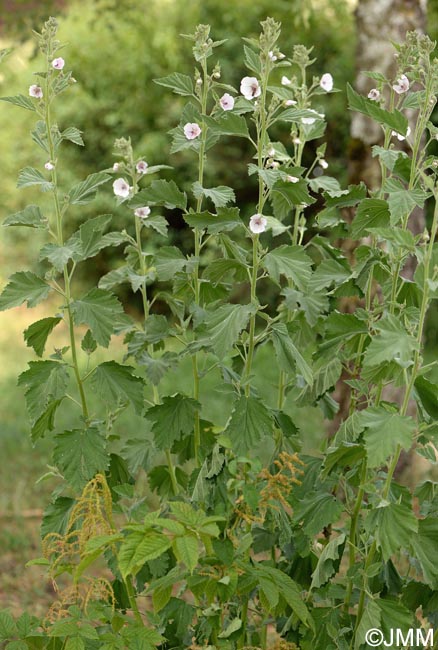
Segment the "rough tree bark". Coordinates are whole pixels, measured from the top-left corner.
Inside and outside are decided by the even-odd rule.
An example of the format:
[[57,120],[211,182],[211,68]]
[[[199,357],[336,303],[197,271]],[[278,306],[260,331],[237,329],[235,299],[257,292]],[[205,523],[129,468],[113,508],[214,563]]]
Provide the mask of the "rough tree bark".
[[[375,71],[380,72],[390,79],[394,78],[396,67],[395,51],[390,41],[403,43],[407,31],[417,30],[424,32],[426,28],[426,20],[427,0],[359,0],[355,15],[356,19],[357,39],[356,66],[357,74],[355,86],[359,93],[366,96],[375,83],[360,71]],[[383,144],[383,135],[380,126],[360,113],[353,113],[350,130],[351,137],[349,155],[349,182],[354,183],[364,181],[371,190],[377,188],[380,183],[380,170],[378,159],[372,157],[371,146]],[[330,433],[334,433],[348,414],[350,399],[350,389],[342,380],[336,388],[334,397],[341,406],[330,426]],[[409,227],[415,234],[424,231],[424,215],[422,210],[417,210],[411,215]],[[345,300],[340,307],[343,311],[353,312],[357,305],[357,301]],[[405,277],[412,277],[414,270],[414,261],[405,266],[402,273]],[[346,243],[345,251],[348,256],[353,256],[356,243]],[[387,394],[385,398],[397,402],[399,396],[393,390],[391,395]]]

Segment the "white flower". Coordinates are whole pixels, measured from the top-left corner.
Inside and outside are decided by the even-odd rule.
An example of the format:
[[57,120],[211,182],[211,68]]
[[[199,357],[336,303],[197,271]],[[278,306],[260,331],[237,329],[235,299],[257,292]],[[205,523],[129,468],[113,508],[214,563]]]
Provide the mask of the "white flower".
[[330,92],[333,88],[333,78],[331,74],[330,73],[327,73],[323,74],[320,80],[320,87],[327,92]]
[[297,104],[297,101],[290,99],[285,101],[285,106],[293,106]]
[[281,84],[285,86],[290,85],[292,82],[289,78],[283,75],[281,79]]
[[268,153],[268,156],[273,157],[275,156],[275,149],[272,147],[270,147],[267,153]]
[[314,118],[310,118],[302,117],[301,120],[302,123],[306,125],[310,125],[314,123],[315,123],[316,119]]
[[267,219],[260,214],[255,214],[250,217],[249,228],[255,234],[263,233],[266,229],[267,223]]
[[201,130],[200,126],[196,123],[186,123],[184,127],[183,128],[185,136],[188,140],[191,140],[197,138],[201,134]]
[[54,165],[52,162],[48,161],[49,162],[46,162],[44,166],[46,170],[51,171],[53,170],[55,166]]
[[397,94],[402,94],[408,91],[410,87],[409,79],[408,79],[406,75],[402,74],[395,84],[394,83],[392,87]]
[[379,90],[375,88],[374,88],[370,90],[368,94],[368,98],[373,101],[377,101],[379,100],[381,95]]
[[258,79],[254,77],[245,77],[241,79],[240,90],[241,94],[248,100],[251,100],[261,95],[261,90]]
[[280,52],[278,54],[278,59],[284,59],[286,55],[284,53]]
[[43,97],[43,92],[42,88],[38,85],[34,84],[29,87],[29,95],[32,97],[37,98],[39,99]]
[[113,165],[112,171],[116,172],[118,171],[120,167],[120,163],[116,162]]
[[145,174],[147,173],[148,163],[143,160],[140,160],[136,165],[136,169],[137,173],[141,174]]
[[212,76],[216,79],[218,79],[222,76],[221,75],[219,71],[215,71],[217,72],[214,72]]
[[392,136],[397,137],[397,138],[399,141],[403,141],[409,136],[411,132],[411,129],[408,125],[407,130],[405,135],[403,135],[393,130],[391,133]]
[[201,86],[203,82],[202,80],[203,79],[199,77],[196,81],[196,84],[199,86]]
[[291,175],[287,175],[286,178],[287,181],[291,183],[295,183],[299,182],[299,178]]
[[114,195],[125,198],[129,196],[130,191],[130,187],[126,180],[123,178],[119,178],[114,181],[113,186]]
[[273,51],[269,51],[268,55],[269,55],[270,60],[274,62],[277,60],[277,56],[275,55]]
[[233,109],[234,107],[234,101],[235,103],[234,97],[227,93],[226,93],[220,98],[219,102],[221,107],[224,111],[228,111]]
[[293,139],[293,143],[296,145],[300,145],[302,143],[300,139],[297,137],[296,137]]
[[274,169],[278,169],[280,165],[281,164],[277,161],[272,161],[270,165],[270,167]]
[[145,206],[135,209],[134,215],[142,219],[146,218],[150,215],[151,211],[151,210],[149,206]]
[[327,169],[329,165],[325,159],[321,159],[319,162],[319,164],[323,169]]
[[59,58],[55,58],[52,62],[52,67],[57,70],[61,70],[64,68],[65,62],[63,58],[61,57],[57,57]]

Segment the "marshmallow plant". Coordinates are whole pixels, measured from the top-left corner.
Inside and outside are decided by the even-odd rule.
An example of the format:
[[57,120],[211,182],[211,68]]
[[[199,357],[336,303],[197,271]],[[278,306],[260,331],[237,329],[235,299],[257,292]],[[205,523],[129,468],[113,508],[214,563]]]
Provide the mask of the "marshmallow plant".
[[[46,302],[55,312],[28,326],[23,336],[36,355],[18,381],[25,391],[33,440],[51,436],[54,451],[49,476],[56,486],[42,522],[42,557],[32,562],[45,568],[59,593],[43,620],[24,614],[16,620],[7,611],[0,612],[0,637],[11,649],[101,650],[169,648],[356,649],[367,648],[367,631],[419,628],[427,635],[438,619],[438,571],[434,556],[438,535],[436,482],[402,483],[394,478],[401,452],[412,450],[431,466],[437,462],[436,427],[438,386],[434,381],[435,364],[423,362],[423,337],[428,306],[438,297],[436,232],[438,225],[436,159],[428,150],[438,131],[430,121],[438,85],[438,68],[429,38],[412,32],[397,50],[397,76],[368,73],[375,86],[365,98],[347,86],[349,106],[381,124],[384,145],[372,148],[381,168],[381,186],[370,193],[363,183],[343,189],[326,171],[323,105],[336,82],[330,73],[311,77],[311,50],[297,45],[289,58],[279,50],[280,26],[271,18],[263,22],[259,39],[244,39],[244,61],[248,71],[237,89],[222,80],[209,27],[201,24],[190,37],[195,63],[194,78],[176,72],[156,82],[187,99],[179,124],[172,129],[171,152],[196,157],[199,171],[188,188],[181,189],[174,180],[148,179],[166,168],[136,155],[130,139],[115,140],[116,163],[67,189],[63,184],[63,148],[84,143],[79,129],[56,123],[58,96],[73,83],[68,56],[56,39],[57,22],[50,18],[38,38],[44,67],[27,94],[1,98],[36,114],[32,138],[41,150],[41,168],[26,167],[19,174],[18,187],[36,186],[51,197],[50,209],[31,205],[5,219],[4,226],[36,228],[47,238],[40,252],[43,272],[17,271],[0,295],[0,309]],[[232,187],[205,184],[210,151],[222,137],[241,139],[249,150],[248,181],[257,196],[249,210],[241,213]],[[349,413],[332,439],[315,452],[300,453],[302,438],[293,417],[298,408],[318,407],[329,420],[339,409],[333,390],[340,379],[350,388]],[[66,238],[70,207],[89,203],[105,184],[130,217],[130,225],[120,233],[109,215],[97,215]],[[122,262],[85,294],[76,280],[76,267],[108,246],[120,246]],[[193,232],[193,253],[188,255],[168,243],[167,215],[173,211]],[[142,318],[130,319],[112,290],[123,282],[141,295]],[[94,362],[97,347],[108,348],[113,334],[124,334],[125,356]],[[210,413],[204,388],[207,381],[229,397],[218,420]],[[411,211],[428,203],[430,224],[420,236],[409,232]],[[124,439],[120,414],[129,407],[141,423],[134,438]],[[49,337],[55,328],[66,327],[70,345],[50,352]],[[68,401],[78,409],[67,431],[58,428],[56,417]],[[184,374],[184,390],[162,382],[180,365]],[[361,240],[350,261],[334,239]],[[339,311],[340,298],[352,295],[358,307],[353,314]],[[260,302],[260,283],[273,294],[271,307]],[[415,258],[414,280],[405,280],[402,268]],[[391,401],[391,386],[402,390],[402,404]],[[394,133],[405,138],[409,153],[399,149]],[[70,575],[70,585],[56,586],[60,574]],[[151,232],[165,244],[152,247]]]

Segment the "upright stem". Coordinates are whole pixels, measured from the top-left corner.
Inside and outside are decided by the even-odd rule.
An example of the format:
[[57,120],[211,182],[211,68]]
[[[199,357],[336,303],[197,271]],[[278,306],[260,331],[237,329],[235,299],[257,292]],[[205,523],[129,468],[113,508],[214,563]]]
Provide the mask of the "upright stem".
[[[51,70],[48,65],[45,89],[45,94],[46,98],[45,107],[46,108],[45,115],[47,138],[50,160],[54,166],[51,173],[53,188],[54,205],[56,221],[56,228],[57,242],[59,246],[63,246],[62,213],[59,201],[58,190],[57,167],[55,156],[55,152],[52,135],[52,128],[50,106],[50,87],[49,82]],[[71,283],[67,263],[63,267],[64,284],[69,335],[72,358],[73,368],[80,397],[83,417],[86,422],[89,418],[89,413],[83,383],[80,374],[77,355],[73,318],[71,308]]]
[[[195,303],[198,307],[200,303],[199,259],[201,248],[201,241],[202,235],[196,226],[194,230],[195,256],[196,261],[193,275]],[[199,162],[198,181],[201,187],[203,187],[206,138],[206,125],[203,120],[201,127],[201,139],[199,153]],[[199,400],[200,377],[198,367],[198,353],[195,353],[192,357],[193,389],[193,396],[195,400]],[[194,456],[197,467],[200,463],[199,457],[200,439],[200,414],[196,410],[194,420]],[[203,81],[201,101],[201,114],[205,115],[207,106],[208,84],[208,79],[206,61],[205,58],[201,63],[203,74]],[[196,211],[200,212],[202,208],[202,194],[199,195],[196,206]]]

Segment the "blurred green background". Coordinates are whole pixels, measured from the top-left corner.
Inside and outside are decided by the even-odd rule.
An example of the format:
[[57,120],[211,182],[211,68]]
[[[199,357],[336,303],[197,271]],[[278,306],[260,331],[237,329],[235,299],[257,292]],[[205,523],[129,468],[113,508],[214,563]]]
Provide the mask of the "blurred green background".
[[[344,90],[347,81],[354,82],[356,37],[353,0],[12,0],[0,0],[0,48],[13,47],[13,52],[0,66],[0,96],[26,93],[41,63],[31,34],[50,14],[60,18],[59,38],[68,45],[62,53],[78,82],[58,103],[57,118],[61,129],[72,125],[83,131],[86,147],[64,146],[61,179],[66,187],[96,171],[113,165],[112,149],[115,138],[130,137],[136,153],[152,164],[170,164],[174,169],[166,176],[187,189],[195,177],[195,161],[190,153],[170,156],[168,131],[178,124],[183,100],[152,81],[175,71],[192,74],[194,69],[190,43],[178,35],[192,32],[198,23],[210,23],[214,40],[229,39],[216,53],[222,67],[222,81],[236,86],[247,72],[242,63],[242,36],[258,36],[260,22],[269,14],[282,23],[281,50],[289,55],[294,44],[315,45],[313,75],[331,72],[337,88]],[[22,329],[45,314],[40,308],[28,311],[20,308],[0,315],[0,454],[4,461],[0,475],[0,543],[5,551],[0,557],[0,604],[19,610],[31,602],[42,607],[53,595],[42,586],[37,567],[23,571],[24,559],[37,555],[37,531],[41,508],[45,507],[51,485],[42,482],[35,487],[35,480],[45,471],[50,441],[31,447],[22,391],[16,387],[16,378],[33,356],[22,340]],[[43,206],[47,197],[31,190],[16,190],[17,171],[28,164],[40,168],[45,161],[28,134],[35,120],[34,114],[0,102],[0,221],[34,201]],[[206,187],[210,170],[214,170],[214,183],[233,186],[244,215],[254,203],[254,187],[246,172],[251,153],[235,140],[224,140],[209,154]],[[344,91],[321,99],[321,105],[327,116],[327,154],[331,172],[343,185],[348,181],[349,118]],[[3,229],[0,234],[0,287],[15,270],[38,266],[39,237],[25,230]],[[125,208],[116,209],[110,186],[100,192],[98,202],[76,209],[68,225],[73,230],[88,216],[111,212],[118,227],[128,226],[129,214]],[[321,416],[308,412],[295,415],[309,447],[324,436]],[[118,253],[111,250],[92,261],[80,279],[85,288],[114,265]],[[190,250],[191,235],[182,229],[182,220],[170,215],[170,239]],[[438,1],[429,2],[429,32],[433,38],[438,28]],[[257,363],[263,366],[263,377],[275,381],[267,354],[260,353]],[[213,394],[206,403],[220,415],[222,402],[228,395]],[[140,423],[133,416],[123,419],[125,430],[134,432]],[[136,302],[132,295],[121,294],[127,307],[135,312]],[[122,358],[121,341],[115,341],[110,354]],[[169,379],[175,385],[184,382],[184,370]],[[437,326],[431,321],[430,329],[433,337]],[[62,331],[57,343],[64,344]],[[150,245],[160,245],[159,238]]]

